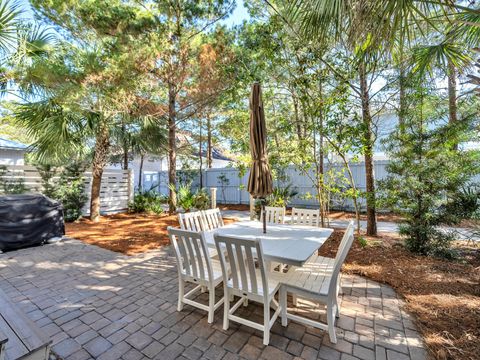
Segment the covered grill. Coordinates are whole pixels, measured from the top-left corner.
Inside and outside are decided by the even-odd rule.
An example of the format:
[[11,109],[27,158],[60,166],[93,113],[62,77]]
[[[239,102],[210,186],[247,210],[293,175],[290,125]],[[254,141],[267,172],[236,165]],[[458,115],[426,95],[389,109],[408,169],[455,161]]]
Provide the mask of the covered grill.
[[63,214],[63,208],[60,203],[40,194],[30,194],[26,195],[16,195],[0,196],[0,251],[12,250],[30,246],[43,244],[50,239],[63,236],[65,232]]

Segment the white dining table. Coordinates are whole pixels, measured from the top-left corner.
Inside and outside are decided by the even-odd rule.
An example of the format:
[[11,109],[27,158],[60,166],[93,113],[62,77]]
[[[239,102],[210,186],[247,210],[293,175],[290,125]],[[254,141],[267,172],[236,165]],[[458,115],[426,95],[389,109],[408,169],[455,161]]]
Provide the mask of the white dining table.
[[228,236],[245,239],[259,239],[262,245],[265,261],[275,262],[296,266],[301,266],[316,252],[332,233],[334,229],[308,226],[285,224],[267,224],[267,231],[264,235],[262,222],[258,221],[239,221],[214,230],[205,232],[205,238],[208,246],[215,247],[214,238],[215,233],[224,236]]

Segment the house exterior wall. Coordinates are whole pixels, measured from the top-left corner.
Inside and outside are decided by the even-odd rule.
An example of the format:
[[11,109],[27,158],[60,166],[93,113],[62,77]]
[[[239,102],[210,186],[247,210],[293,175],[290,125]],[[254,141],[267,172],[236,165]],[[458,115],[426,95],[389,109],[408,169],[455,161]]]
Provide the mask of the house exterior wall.
[[24,159],[25,151],[21,150],[4,149],[0,148],[0,165],[24,165]]

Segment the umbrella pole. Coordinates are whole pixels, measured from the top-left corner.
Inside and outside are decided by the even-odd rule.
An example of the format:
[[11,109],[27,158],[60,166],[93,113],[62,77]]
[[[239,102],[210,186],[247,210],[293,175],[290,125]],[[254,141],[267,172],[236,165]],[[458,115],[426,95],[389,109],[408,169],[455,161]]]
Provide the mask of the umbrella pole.
[[266,234],[266,222],[265,205],[265,199],[262,199],[262,211],[263,217],[262,215],[263,223],[263,233]]

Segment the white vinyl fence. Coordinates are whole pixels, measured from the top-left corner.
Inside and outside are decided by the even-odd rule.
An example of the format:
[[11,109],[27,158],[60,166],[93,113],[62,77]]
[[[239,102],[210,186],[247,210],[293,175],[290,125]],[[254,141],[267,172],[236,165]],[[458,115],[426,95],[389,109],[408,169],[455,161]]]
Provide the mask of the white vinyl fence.
[[[126,211],[128,207],[128,203],[133,200],[133,172],[130,170],[105,169],[103,173],[100,196],[102,213],[114,213]],[[6,166],[7,171],[4,177],[9,183],[22,183],[30,193],[42,193],[42,182],[41,177],[37,169],[33,166]],[[92,175],[90,171],[84,172],[85,192],[88,197],[88,199],[82,211],[84,215],[89,215],[89,210],[91,186]]]
[[[248,172],[242,177],[239,176],[239,171],[233,168],[212,168],[203,172],[203,187],[208,188],[217,187],[217,203],[240,204],[249,204],[249,194],[246,190],[247,186],[249,173]],[[310,179],[315,177],[312,170],[309,176],[292,166],[286,169],[282,177],[284,180],[274,182],[274,187],[284,187],[289,184],[299,193],[290,202],[289,206],[297,206],[312,207],[319,206],[316,197],[316,190],[314,184]],[[168,178],[166,170],[161,172],[152,172],[145,174],[143,183],[144,189],[148,189],[153,188],[166,195],[168,194]],[[366,191],[365,176],[365,169],[363,162],[350,165],[357,188],[361,191]],[[386,167],[389,161],[387,160],[379,160],[374,163],[375,178],[378,180],[385,178],[387,174]],[[337,197],[332,199],[332,207],[336,209],[354,209],[351,200]],[[343,171],[343,166],[340,164],[326,164],[325,169],[325,174],[330,169],[334,169],[334,173]],[[193,179],[193,188],[199,188],[199,178],[198,173]],[[365,201],[361,198],[360,204],[365,207]]]

